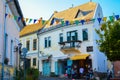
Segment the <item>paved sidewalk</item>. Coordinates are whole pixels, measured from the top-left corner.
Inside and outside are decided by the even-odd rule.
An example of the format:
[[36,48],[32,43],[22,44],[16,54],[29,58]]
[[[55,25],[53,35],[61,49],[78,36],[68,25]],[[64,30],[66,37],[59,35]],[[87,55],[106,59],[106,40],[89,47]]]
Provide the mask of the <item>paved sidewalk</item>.
[[[39,80],[74,80],[72,79],[65,78],[53,77],[40,77]],[[84,79],[73,79],[76,80],[86,80]]]

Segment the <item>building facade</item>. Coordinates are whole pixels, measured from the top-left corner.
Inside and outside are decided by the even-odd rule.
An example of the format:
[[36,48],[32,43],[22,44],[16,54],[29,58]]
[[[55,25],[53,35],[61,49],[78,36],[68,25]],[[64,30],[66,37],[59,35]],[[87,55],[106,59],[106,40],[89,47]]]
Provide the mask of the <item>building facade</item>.
[[17,47],[19,42],[19,31],[24,27],[25,23],[21,20],[19,22],[13,18],[8,17],[8,13],[10,15],[23,17],[18,1],[14,0],[15,1],[1,0],[0,1],[0,46],[1,44],[0,49],[0,73],[2,69],[2,63],[5,63],[6,60],[7,64],[7,66],[6,64],[4,70],[6,73],[7,69],[9,70],[10,68],[10,74],[13,75],[14,69],[15,68],[17,67],[19,62],[18,61],[18,51],[15,51],[15,47]]
[[[71,8],[60,12],[55,11],[54,14],[44,28],[40,31],[39,32],[39,48],[40,52],[39,65],[39,71],[45,76],[50,76],[51,73],[55,73],[53,74],[58,75],[64,74],[70,69],[75,69],[79,74],[79,68],[83,67],[85,71],[83,72],[87,72],[89,68],[91,68],[99,72],[106,72],[107,70],[107,58],[103,53],[99,51],[98,46],[96,42],[97,38],[98,40],[99,38],[96,32],[95,33],[95,29],[100,29],[100,24],[98,20],[96,19],[104,17],[103,16],[102,9],[100,5],[96,3],[90,2],[89,2],[82,5],[74,7]],[[92,21],[92,19],[95,19],[95,21]]]
[[38,42],[37,31],[42,28],[42,22],[39,22],[39,23],[28,25],[23,28],[20,33],[20,41],[22,44],[22,48],[27,48],[28,51],[26,56],[27,60],[27,66],[30,67],[34,68],[38,68]]

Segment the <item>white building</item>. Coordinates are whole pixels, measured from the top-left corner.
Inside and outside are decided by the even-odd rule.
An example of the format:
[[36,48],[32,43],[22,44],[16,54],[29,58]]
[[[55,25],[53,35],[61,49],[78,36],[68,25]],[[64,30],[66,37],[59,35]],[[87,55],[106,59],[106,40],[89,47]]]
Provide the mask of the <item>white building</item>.
[[20,32],[20,41],[22,44],[22,48],[27,48],[28,51],[26,56],[27,58],[27,66],[29,67],[38,68],[38,42],[37,31],[42,28],[42,22],[38,23],[25,26]]
[[[10,73],[13,74],[13,68],[16,68],[18,65],[18,53],[16,52],[15,51],[14,47],[17,46],[18,46],[19,40],[19,31],[24,27],[25,23],[21,20],[19,22],[13,18],[11,17],[10,16],[10,15],[15,16],[21,17],[21,18],[23,17],[19,4],[17,0],[10,1],[6,0],[0,0],[0,74],[1,72],[2,67],[1,63],[4,62],[4,58],[5,59],[9,60],[8,65],[5,65],[5,72],[7,67],[12,67],[7,69],[10,69]],[[9,15],[6,15],[6,19],[5,17],[5,14],[7,14]]]
[[[100,27],[98,20],[98,18],[102,18],[103,16],[102,8],[101,7],[98,3],[89,2],[79,6],[73,7],[69,9],[59,12],[55,11],[53,16],[51,18],[48,23],[39,33],[39,45],[40,51],[39,51],[41,55],[39,58],[39,70],[42,74],[43,75],[48,76],[52,73],[51,72],[56,74],[57,75],[64,74],[65,72],[66,67],[68,69],[66,70],[73,68],[78,67],[76,68],[79,73],[79,67],[84,67],[86,73],[89,67],[99,72],[106,72],[107,70],[107,59],[105,55],[99,51],[98,46],[96,43],[96,40],[99,39],[98,35],[96,34],[95,29],[99,29]],[[95,19],[95,21],[91,21],[94,19]]]

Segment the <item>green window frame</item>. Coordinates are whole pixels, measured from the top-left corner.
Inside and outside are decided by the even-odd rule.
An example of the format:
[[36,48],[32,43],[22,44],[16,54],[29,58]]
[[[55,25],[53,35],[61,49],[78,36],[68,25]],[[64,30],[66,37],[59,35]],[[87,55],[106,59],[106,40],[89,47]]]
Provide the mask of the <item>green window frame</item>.
[[88,39],[88,29],[83,29],[82,32],[83,37],[83,41],[89,40]]
[[63,42],[63,33],[60,33],[59,36],[59,42]]

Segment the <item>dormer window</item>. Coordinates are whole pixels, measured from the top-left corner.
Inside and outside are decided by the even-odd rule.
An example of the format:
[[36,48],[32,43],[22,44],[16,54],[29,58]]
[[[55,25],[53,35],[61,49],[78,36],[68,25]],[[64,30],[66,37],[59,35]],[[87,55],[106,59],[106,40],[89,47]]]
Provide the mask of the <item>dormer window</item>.
[[81,10],[78,10],[77,14],[75,18],[82,17],[83,15]]
[[75,18],[79,18],[80,17],[85,16],[92,12],[93,10],[86,11],[78,10],[77,14]]

